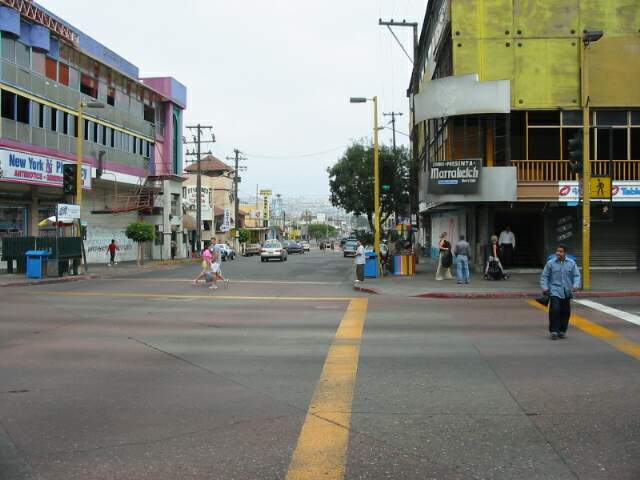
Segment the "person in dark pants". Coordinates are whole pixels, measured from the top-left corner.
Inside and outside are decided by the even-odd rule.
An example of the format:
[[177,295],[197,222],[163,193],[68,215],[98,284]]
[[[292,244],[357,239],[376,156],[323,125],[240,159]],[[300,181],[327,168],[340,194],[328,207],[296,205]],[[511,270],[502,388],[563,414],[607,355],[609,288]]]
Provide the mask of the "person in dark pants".
[[540,283],[544,295],[549,295],[549,328],[550,338],[553,340],[566,338],[566,334],[571,314],[571,298],[573,298],[573,293],[580,287],[581,281],[581,276],[578,268],[575,262],[566,256],[568,248],[564,245],[558,245],[555,257],[547,262],[541,276]]
[[110,256],[109,266],[112,266],[116,264],[115,260],[116,252],[119,249],[114,238],[112,240],[107,249],[107,251]]
[[354,258],[354,262],[356,269],[356,278],[355,282],[360,283],[364,281],[364,272],[366,260],[364,247],[360,241],[358,241],[357,244],[356,254]]
[[504,269],[510,269],[513,265],[513,259],[514,253],[516,246],[516,241],[515,236],[511,229],[510,225],[505,226],[507,227],[500,233],[498,244],[499,243],[500,250],[501,256],[503,263]]

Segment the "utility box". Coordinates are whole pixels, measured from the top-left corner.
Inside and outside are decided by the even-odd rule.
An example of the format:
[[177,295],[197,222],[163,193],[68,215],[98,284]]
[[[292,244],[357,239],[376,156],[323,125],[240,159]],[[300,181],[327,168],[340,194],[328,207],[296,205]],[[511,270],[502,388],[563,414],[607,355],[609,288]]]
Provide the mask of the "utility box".
[[42,279],[46,274],[49,252],[45,250],[30,250],[25,253],[27,266],[27,278]]

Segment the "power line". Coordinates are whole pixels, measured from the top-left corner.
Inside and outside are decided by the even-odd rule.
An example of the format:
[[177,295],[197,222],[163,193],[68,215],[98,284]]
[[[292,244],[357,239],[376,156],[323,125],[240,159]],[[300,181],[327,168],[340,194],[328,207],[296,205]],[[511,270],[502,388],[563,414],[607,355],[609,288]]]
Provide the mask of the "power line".
[[298,158],[315,156],[320,155],[334,151],[349,146],[344,144],[332,148],[320,151],[309,153],[294,155],[270,155],[242,152],[252,157],[262,158],[283,159]]

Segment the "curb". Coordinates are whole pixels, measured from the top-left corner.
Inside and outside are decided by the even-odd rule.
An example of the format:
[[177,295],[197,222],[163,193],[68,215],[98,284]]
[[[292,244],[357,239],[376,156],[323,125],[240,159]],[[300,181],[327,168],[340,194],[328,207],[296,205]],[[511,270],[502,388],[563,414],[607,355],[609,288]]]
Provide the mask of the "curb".
[[382,293],[378,290],[374,288],[370,287],[362,286],[358,285],[354,285],[353,288],[355,291],[377,295],[381,295]]
[[45,285],[61,283],[67,283],[86,280],[100,278],[96,275],[78,275],[74,276],[47,279],[39,280],[23,281],[7,283],[0,283],[0,287],[15,287],[30,286]]
[[[541,292],[471,292],[467,293],[461,292],[427,292],[425,293],[411,296],[415,298],[440,299],[531,299],[540,298]],[[604,298],[627,297],[640,297],[640,291],[594,291],[592,292],[577,292],[574,298]]]

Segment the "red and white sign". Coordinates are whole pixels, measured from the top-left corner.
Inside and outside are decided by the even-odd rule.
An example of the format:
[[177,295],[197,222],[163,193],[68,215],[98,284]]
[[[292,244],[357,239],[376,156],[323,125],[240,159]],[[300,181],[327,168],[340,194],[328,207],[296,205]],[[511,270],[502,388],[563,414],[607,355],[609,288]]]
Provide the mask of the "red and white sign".
[[[640,181],[614,181],[612,188],[612,201],[617,202],[640,202]],[[580,188],[578,182],[559,182],[558,200],[562,202],[576,202],[580,200]],[[591,200],[595,202],[608,200]]]
[[[41,156],[29,153],[4,149],[0,149],[0,182],[4,182],[21,183],[57,187],[62,187],[63,183],[63,166],[66,164],[76,164],[72,161]],[[83,189],[87,190],[91,189],[91,165],[82,165]]]

